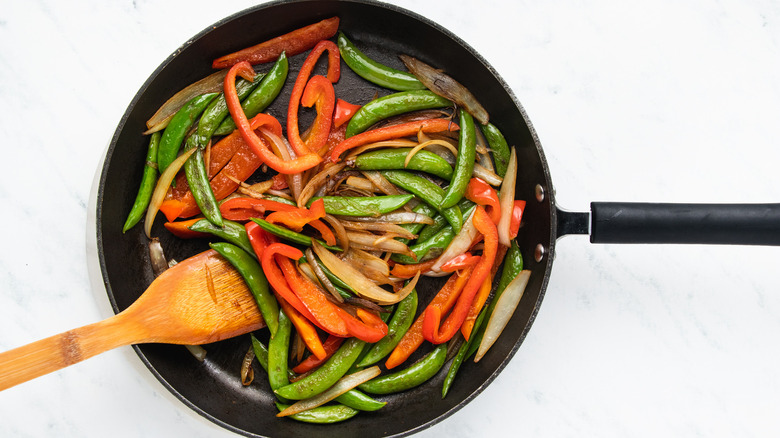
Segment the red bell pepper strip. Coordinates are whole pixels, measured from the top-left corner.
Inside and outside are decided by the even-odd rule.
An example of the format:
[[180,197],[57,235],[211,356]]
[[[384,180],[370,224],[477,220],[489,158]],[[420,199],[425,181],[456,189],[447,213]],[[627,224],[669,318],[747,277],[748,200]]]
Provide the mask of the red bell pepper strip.
[[430,306],[425,309],[423,327],[423,335],[425,339],[435,344],[439,344],[449,341],[461,327],[467,316],[472,303],[476,295],[492,268],[496,256],[498,245],[498,235],[496,227],[482,206],[477,206],[473,218],[473,224],[484,237],[484,246],[483,253],[479,262],[475,267],[454,308],[443,324],[439,326],[443,312],[440,307]]
[[280,174],[277,174],[272,177],[273,184],[271,188],[274,190],[281,190],[285,189],[289,187],[288,184],[287,180],[284,175]]
[[[253,79],[255,72],[247,62],[241,62],[231,67],[226,76],[224,84],[224,93],[229,111],[243,139],[262,160],[270,167],[280,173],[289,174],[299,173],[314,167],[322,161],[321,157],[315,153],[303,154],[292,160],[286,161],[272,153],[265,140],[257,136],[243,111],[240,100],[237,94],[235,84],[236,76],[240,75],[246,79]],[[257,115],[276,120],[271,116],[261,113]]]
[[297,249],[281,243],[272,243],[266,247],[263,251],[261,259],[261,265],[266,276],[275,293],[286,301],[307,319],[311,321],[315,320],[306,306],[291,289],[277,262],[285,257],[274,258],[277,253],[283,254],[289,254],[288,249],[296,250]]
[[318,153],[326,143],[332,126],[336,100],[333,85],[324,77],[320,75],[316,75],[311,78],[305,88],[301,100],[301,105],[305,107],[310,107],[315,106],[316,110],[316,117],[308,131],[304,141],[309,151]]
[[379,316],[363,308],[357,308],[356,311],[357,318],[343,310],[336,314],[345,322],[348,332],[353,336],[368,343],[376,343],[386,336],[388,332],[388,326]]
[[[423,312],[415,321],[403,336],[386,361],[385,366],[388,369],[394,368],[402,363],[417,350],[424,340],[422,329],[425,315]],[[440,308],[443,313],[449,311],[455,303],[459,295],[468,281],[473,268],[470,267],[461,272],[451,275],[445,284],[431,301],[428,306],[436,306]]]
[[294,231],[300,232],[304,226],[315,220],[319,219],[325,216],[324,200],[321,198],[312,203],[311,208],[301,207],[292,207],[292,210],[279,211],[272,213],[265,218],[267,222],[275,224],[281,224]]
[[316,327],[305,317],[279,295],[275,294],[280,306],[291,321],[297,332],[301,337],[309,350],[318,358],[327,359],[327,353],[319,337]]
[[361,105],[353,104],[346,101],[340,98],[338,98],[336,102],[335,110],[333,118],[333,124],[335,129],[339,127],[350,120],[357,110],[361,108]]
[[256,255],[258,260],[262,260],[262,256],[266,247],[274,243],[278,242],[278,238],[264,230],[256,223],[252,221],[245,223],[245,227],[249,241]]
[[465,193],[465,197],[471,201],[479,205],[485,206],[491,218],[495,224],[498,224],[501,216],[501,211],[498,196],[494,188],[492,187],[483,180],[475,177],[470,180]]
[[522,216],[526,205],[526,201],[522,200],[515,200],[510,223],[510,238],[514,238],[517,236],[522,219]]
[[165,228],[177,237],[184,239],[199,238],[206,237],[210,235],[207,233],[199,232],[190,230],[188,227],[197,222],[202,218],[194,218],[196,219],[183,220],[185,221],[168,222],[164,223]]
[[477,264],[482,257],[474,255],[468,252],[467,252],[453,258],[441,266],[440,270],[444,272],[454,272],[463,269],[468,266],[473,266]]
[[236,197],[223,202],[220,206],[220,211],[223,217],[230,220],[239,221],[245,221],[255,217],[260,217],[268,211],[276,211],[287,212],[295,210],[297,207],[271,200],[245,197]]
[[[326,50],[328,54],[328,63],[327,80],[331,83],[337,82],[340,76],[340,55],[337,45],[331,41],[323,40],[318,43],[308,55],[301,68],[294,84],[289,101],[287,117],[287,137],[295,153],[301,156],[318,150],[326,143],[335,104],[335,93],[328,118],[328,129],[323,131],[319,126],[316,136],[310,135],[306,142],[301,138],[299,124],[298,111],[310,77],[319,58]],[[328,92],[323,90],[324,84],[315,85],[310,92],[315,97],[319,94]],[[325,115],[318,112],[318,118]]]
[[421,274],[431,270],[432,266],[436,263],[437,259],[433,259],[428,261],[415,264],[395,264],[391,271],[391,275],[400,278],[413,278],[419,271]]
[[486,277],[476,295],[469,310],[468,314],[461,327],[461,332],[467,342],[469,338],[476,320],[481,310],[488,298],[492,289],[492,283],[493,277],[492,272]]
[[326,362],[326,360],[336,352],[343,342],[345,338],[329,335],[323,344],[322,344],[326,353],[326,357],[321,359],[315,355],[311,355],[305,359],[292,369],[295,373],[300,374],[305,373],[314,369]]
[[350,149],[370,143],[411,136],[416,134],[421,131],[427,133],[449,131],[455,131],[459,129],[457,124],[448,119],[442,118],[436,119],[428,119],[404,123],[366,131],[348,138],[337,145],[332,151],[330,157],[331,161],[338,162],[341,154]]
[[332,17],[301,28],[258,44],[221,57],[214,60],[211,66],[215,69],[221,69],[230,67],[238,62],[245,61],[253,65],[274,61],[284,52],[289,57],[299,54],[313,47],[319,41],[333,37],[338,30],[339,22],[339,17]]
[[174,221],[176,218],[180,217],[186,206],[180,199],[166,199],[160,206],[159,210],[165,215],[166,219],[170,222]]

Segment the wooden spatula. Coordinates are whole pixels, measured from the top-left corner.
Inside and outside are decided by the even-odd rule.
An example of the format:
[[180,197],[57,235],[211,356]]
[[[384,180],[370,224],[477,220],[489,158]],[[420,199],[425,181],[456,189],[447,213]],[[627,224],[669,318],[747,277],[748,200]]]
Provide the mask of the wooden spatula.
[[0,391],[76,363],[116,347],[142,343],[165,343],[191,345],[210,343],[247,333],[262,328],[264,324],[255,300],[239,273],[215,251],[209,250],[183,261],[162,273],[133,304],[122,312],[105,320],[62,333],[0,354]]

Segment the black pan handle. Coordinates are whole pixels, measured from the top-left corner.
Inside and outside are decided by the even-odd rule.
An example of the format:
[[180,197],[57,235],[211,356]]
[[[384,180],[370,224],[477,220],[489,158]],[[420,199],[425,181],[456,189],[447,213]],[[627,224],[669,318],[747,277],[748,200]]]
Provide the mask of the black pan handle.
[[558,236],[569,234],[589,234],[592,243],[665,243],[690,244],[780,245],[780,204],[680,204],[658,203],[592,202],[590,213],[573,213],[559,210]]

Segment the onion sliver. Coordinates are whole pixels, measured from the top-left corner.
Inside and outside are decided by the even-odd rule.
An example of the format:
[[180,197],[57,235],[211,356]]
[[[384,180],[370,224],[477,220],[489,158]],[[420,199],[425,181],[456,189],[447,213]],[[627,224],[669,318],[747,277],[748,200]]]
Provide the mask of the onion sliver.
[[330,279],[326,276],[324,272],[319,265],[319,263],[314,253],[311,248],[307,248],[305,253],[307,258],[310,262],[310,266],[312,270],[318,279],[320,283],[338,302],[343,303],[344,301],[343,297],[338,292],[333,284]]
[[152,269],[156,277],[169,268],[169,265],[166,259],[161,245],[159,239],[156,237],[150,240],[149,244],[149,248],[150,258]]
[[400,226],[393,223],[379,222],[363,222],[357,221],[339,220],[345,229],[361,231],[376,231],[391,234],[395,237],[400,237],[408,239],[413,239],[417,237],[408,230]]
[[522,270],[513,281],[509,283],[498,299],[495,307],[486,327],[485,332],[476,354],[474,362],[478,362],[495,342],[509,321],[521,299],[528,283],[531,271],[529,270]]
[[154,219],[166,195],[168,188],[178,172],[186,161],[199,148],[192,148],[181,155],[169,165],[161,175],[156,185],[148,208],[146,214],[144,228],[146,236],[151,239],[151,230]]
[[368,381],[379,375],[381,371],[377,365],[372,367],[350,374],[342,378],[327,390],[311,398],[299,401],[291,405],[277,414],[277,417],[283,417],[296,414],[322,405],[332,400],[363,383]]
[[350,220],[364,222],[388,223],[401,224],[410,224],[412,223],[429,225],[434,223],[434,220],[429,216],[413,212],[394,212],[375,217],[365,216],[367,217],[350,217]]
[[250,346],[242,362],[241,373],[240,371],[241,381],[243,386],[249,386],[254,379],[254,371],[251,365],[255,357],[254,349]]
[[492,186],[500,186],[504,180],[494,172],[486,168],[479,163],[475,163],[474,168],[474,176],[483,179],[487,183]]
[[404,164],[405,169],[413,157],[418,151],[425,148],[429,146],[438,145],[447,148],[453,155],[457,156],[457,149],[450,143],[446,141],[438,139],[431,139],[433,140],[428,140],[419,144],[410,150],[405,159]]
[[207,352],[202,346],[198,345],[185,345],[188,351],[200,362],[204,362]]
[[202,94],[221,91],[224,85],[224,79],[228,70],[220,70],[186,87],[175,94],[163,104],[151,118],[146,123],[148,130],[143,134],[148,134],[159,131],[165,128],[170,120],[176,112],[180,109],[191,99]]
[[363,297],[374,301],[381,305],[385,305],[394,304],[402,300],[410,291],[405,294],[401,293],[392,293],[385,290],[373,283],[370,279],[354,268],[348,263],[340,259],[316,241],[313,241],[312,248],[323,264],[335,275],[343,281],[357,293]]
[[[288,143],[282,138],[276,135],[266,128],[260,127],[259,130],[266,140],[269,142],[274,154],[286,161],[290,161],[297,158],[290,144]],[[296,174],[285,175],[294,198],[297,198],[301,191],[303,186],[301,173],[294,173]]]
[[510,154],[508,165],[504,179],[500,189],[499,199],[501,214],[499,222],[497,226],[499,241],[502,245],[509,247],[511,244],[511,238],[510,227],[514,205],[517,168],[517,160],[515,148],[512,148]]
[[391,238],[386,238],[368,233],[353,232],[347,231],[347,235],[351,243],[356,246],[366,247],[374,250],[378,250],[412,256],[413,253],[405,243]]
[[464,253],[471,247],[479,233],[473,223],[474,212],[472,212],[470,216],[465,220],[460,233],[457,234],[437,260],[437,262],[431,267],[431,271],[440,271],[443,264]]
[[339,219],[327,213],[323,219],[332,227],[340,248],[345,252],[349,250],[350,243],[349,238],[346,232],[345,228]]
[[342,162],[327,167],[309,180],[303,188],[297,198],[297,205],[302,208],[311,198],[320,187],[326,183],[327,179],[331,178],[340,172],[346,166],[346,162]]

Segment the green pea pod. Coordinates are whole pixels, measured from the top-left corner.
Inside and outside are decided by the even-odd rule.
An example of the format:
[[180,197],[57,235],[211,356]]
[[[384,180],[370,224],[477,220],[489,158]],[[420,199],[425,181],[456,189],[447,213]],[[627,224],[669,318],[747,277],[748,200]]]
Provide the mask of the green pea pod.
[[339,32],[337,39],[338,46],[341,57],[344,61],[355,73],[368,81],[386,88],[400,91],[407,90],[420,90],[426,88],[415,76],[407,72],[401,71],[382,64],[368,57],[362,52],[345,36],[343,32]]
[[[428,240],[442,230],[447,224],[447,219],[440,215],[433,217],[435,223],[426,225],[420,230],[417,240],[418,242],[422,242]],[[464,218],[468,218],[471,213],[471,209],[476,205],[464,197],[458,204]]]
[[[272,390],[285,387],[289,384],[289,368],[288,364],[289,358],[290,342],[292,330],[292,322],[281,309],[278,315],[278,329],[275,336],[270,339],[268,347],[268,377],[270,386]],[[284,402],[288,401],[286,398],[276,395]]]
[[[268,348],[251,333],[250,332],[250,337],[255,357],[258,361],[258,362],[265,371],[268,372]],[[277,323],[278,321],[278,314],[277,316]]]
[[134,203],[123,227],[123,233],[136,225],[145,214],[151,198],[156,182],[158,174],[157,165],[157,157],[161,134],[159,131],[152,134],[150,137],[149,145],[140,186]]
[[424,90],[416,90],[402,91],[374,99],[367,103],[357,110],[350,120],[345,132],[345,137],[348,138],[364,131],[376,123],[389,117],[420,110],[449,107],[453,105],[451,101],[428,90]]
[[[481,312],[486,314],[485,319],[488,320],[495,308],[498,299],[509,284],[523,270],[524,264],[521,252],[516,240],[512,240],[510,248],[508,249],[504,259],[502,273],[496,288],[495,294],[486,308]],[[486,324],[479,328],[475,325],[472,329],[473,334],[470,339],[474,339],[474,343],[470,347],[466,357],[471,357],[477,350],[484,335]]]
[[158,168],[161,173],[177,158],[179,151],[187,133],[200,115],[210,103],[220,93],[207,93],[193,98],[189,101],[174,115],[165,129],[162,135],[158,152]]
[[[437,214],[435,209],[429,205],[425,203],[420,203],[412,209],[413,212],[431,217],[433,217]],[[408,231],[413,234],[417,234],[421,232],[427,224],[417,223],[411,224],[401,224],[400,226]],[[398,238],[405,243],[409,243],[409,239],[402,239]],[[417,239],[419,241],[419,235]]]
[[487,313],[485,308],[478,316],[472,328],[472,332],[473,336],[470,336],[469,340],[461,344],[455,357],[454,357],[444,381],[442,389],[442,398],[445,398],[464,360],[472,354],[469,352],[474,344],[475,346],[474,352],[480,343],[481,337],[480,335],[478,340],[475,332],[481,327]]
[[245,282],[255,298],[264,320],[273,337],[277,331],[278,327],[278,320],[279,308],[278,303],[269,288],[269,285],[260,265],[254,257],[239,247],[229,243],[223,242],[210,243],[210,247],[215,250],[231,263],[234,267],[242,276]]
[[381,174],[392,183],[405,190],[413,194],[434,208],[447,219],[448,222],[456,232],[460,232],[463,224],[463,217],[458,204],[448,208],[442,208],[441,204],[444,194],[444,190],[433,182],[421,176],[409,172],[398,170],[390,170],[388,171],[381,171]]
[[461,110],[459,113],[459,121],[460,125],[458,147],[458,154],[452,178],[445,194],[441,202],[441,208],[447,208],[456,205],[463,197],[469,182],[473,175],[476,155],[476,135],[473,117],[466,111]]
[[413,149],[409,148],[395,148],[391,149],[383,149],[367,152],[359,155],[355,158],[354,167],[360,170],[409,170],[425,172],[437,176],[446,180],[450,180],[453,174],[453,170],[449,163],[443,158],[431,152],[420,150],[409,160],[408,164],[404,164],[408,153]]
[[239,247],[251,255],[254,251],[249,240],[244,226],[239,223],[224,219],[222,228],[214,225],[206,219],[202,219],[189,226],[189,229],[193,231],[208,233],[220,238]]
[[[241,104],[245,114],[250,119],[267,108],[280,93],[285,83],[288,74],[289,64],[285,53],[282,53],[273,66],[265,76],[261,82]],[[214,133],[214,135],[227,135],[237,128],[232,117],[225,117],[221,124]]]
[[328,245],[326,243],[308,236],[268,222],[263,219],[257,218],[252,218],[251,220],[258,224],[263,229],[283,239],[309,247],[312,245],[312,240],[315,240],[326,248],[333,251],[341,251],[341,248]]
[[443,366],[446,360],[447,344],[440,344],[419,361],[407,368],[394,373],[377,377],[358,386],[360,389],[371,394],[389,394],[404,391],[417,386],[425,382],[434,376]]
[[[324,405],[285,417],[298,421],[317,424],[331,424],[348,420],[358,414],[360,411],[344,405]],[[291,405],[276,402],[276,406],[280,412]]]
[[[201,116],[196,133],[192,136],[196,138],[198,147],[204,148],[215,133],[220,125],[224,122],[229,115],[229,111],[224,93],[221,93],[205,110]],[[236,81],[236,89],[239,99],[243,100],[255,89],[261,84],[265,74],[257,74],[252,82],[241,78]]]
[[[198,148],[187,160],[184,165],[185,174],[190,191],[204,217],[215,226],[219,227],[223,227],[223,219],[219,208],[219,204],[216,199],[210,184],[207,171],[204,160],[202,151]],[[187,150],[196,146],[187,144],[184,149]]]
[[394,254],[392,258],[399,263],[408,264],[414,264],[423,262],[439,256],[447,247],[453,239],[455,234],[451,226],[447,226],[430,238],[408,247],[416,256],[416,260],[410,256],[399,254]]
[[352,365],[357,359],[365,343],[357,338],[348,338],[341,346],[325,363],[306,377],[302,379],[285,386],[275,389],[275,393],[282,397],[293,400],[303,400],[314,396],[324,391],[334,384],[342,377],[343,377]]
[[357,365],[361,367],[366,367],[375,364],[389,354],[395,347],[412,324],[415,318],[418,302],[417,290],[413,290],[409,295],[399,302],[393,315],[388,325],[388,334],[374,345]]
[[504,136],[496,126],[490,123],[484,125],[480,125],[481,130],[485,137],[492,152],[496,174],[503,178],[505,176],[508,165],[510,154],[510,149]]
[[334,399],[334,401],[358,410],[365,411],[375,411],[385,406],[388,402],[381,402],[366,394],[356,389],[353,389],[345,393]]
[[[350,298],[356,295],[355,291],[347,284],[326,267],[318,258],[315,261],[328,279],[329,279],[338,292],[345,298]],[[308,260],[306,256],[304,256],[299,260],[302,261],[311,263],[312,261]]]
[[331,214],[347,216],[376,216],[393,211],[401,207],[411,200],[414,196],[410,194],[405,195],[393,195],[366,197],[354,197],[334,196],[316,197],[311,199],[307,205],[310,206],[315,201],[319,199],[323,199],[326,213]]

